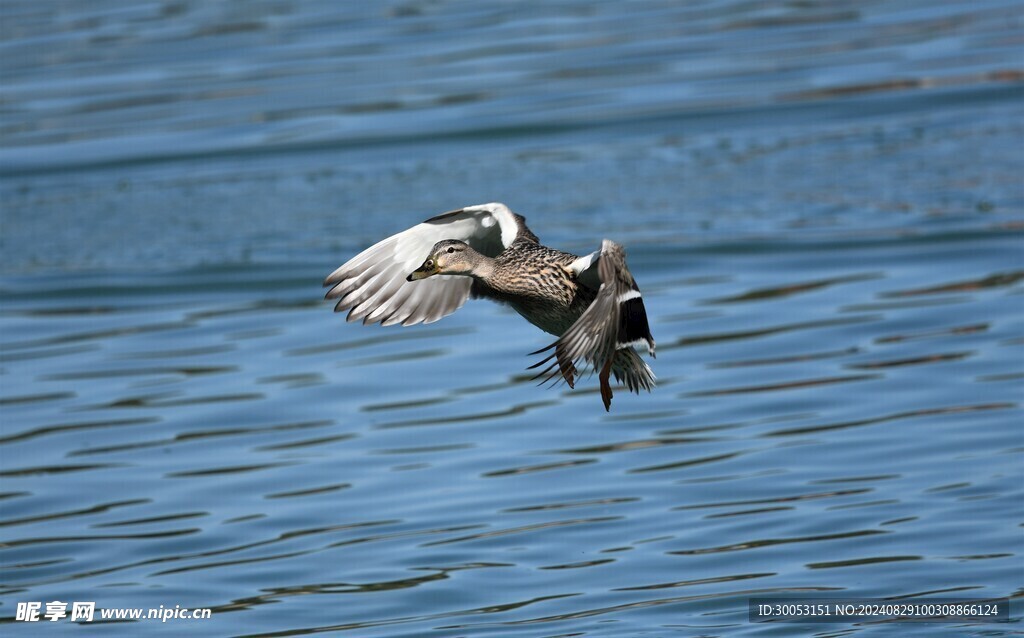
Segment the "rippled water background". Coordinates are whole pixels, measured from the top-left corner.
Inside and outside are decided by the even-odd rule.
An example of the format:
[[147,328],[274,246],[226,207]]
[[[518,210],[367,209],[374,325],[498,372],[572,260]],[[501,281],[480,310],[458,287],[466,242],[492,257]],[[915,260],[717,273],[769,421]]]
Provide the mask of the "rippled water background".
[[[332,631],[357,636],[1008,635],[1020,625],[768,625],[747,623],[747,598],[756,595],[1020,597],[1022,590],[1022,455],[1024,160],[1024,12],[1018,2],[716,2],[348,3],[278,2],[5,2],[0,9],[0,252],[0,621],[5,635],[298,635]],[[610,415],[602,411],[594,379],[572,392],[535,388],[524,368],[548,338],[505,309],[477,301],[433,326],[404,329],[347,325],[321,299],[320,279],[363,247],[445,209],[504,200],[550,245],[585,253],[609,236],[627,245],[659,345],[657,391],[640,397],[618,392]],[[91,625],[13,623],[17,601],[94,600],[99,607],[212,607],[212,620]]]

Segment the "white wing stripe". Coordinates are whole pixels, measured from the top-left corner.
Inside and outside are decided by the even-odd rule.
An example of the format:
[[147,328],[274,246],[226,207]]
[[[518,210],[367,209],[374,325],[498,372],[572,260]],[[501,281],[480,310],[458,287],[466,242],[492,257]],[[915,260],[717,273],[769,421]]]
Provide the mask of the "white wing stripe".
[[600,251],[595,251],[578,259],[571,264],[568,268],[578,275],[582,272],[590,268],[594,260],[600,253]]

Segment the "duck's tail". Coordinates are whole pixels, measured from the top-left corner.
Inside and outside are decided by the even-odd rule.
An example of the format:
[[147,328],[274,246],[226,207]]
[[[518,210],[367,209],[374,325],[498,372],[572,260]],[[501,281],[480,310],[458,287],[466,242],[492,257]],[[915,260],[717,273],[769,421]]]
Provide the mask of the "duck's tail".
[[601,282],[596,298],[582,315],[555,343],[533,354],[538,354],[552,348],[554,352],[530,368],[548,365],[534,378],[557,379],[559,375],[572,387],[577,365],[582,359],[590,362],[599,373],[603,400],[606,410],[610,409],[612,395],[608,380],[609,373],[637,394],[641,388],[651,391],[655,384],[655,377],[650,368],[633,349],[633,345],[646,345],[649,353],[654,357],[655,347],[640,290],[626,266],[624,250],[617,244],[605,239],[597,264]]

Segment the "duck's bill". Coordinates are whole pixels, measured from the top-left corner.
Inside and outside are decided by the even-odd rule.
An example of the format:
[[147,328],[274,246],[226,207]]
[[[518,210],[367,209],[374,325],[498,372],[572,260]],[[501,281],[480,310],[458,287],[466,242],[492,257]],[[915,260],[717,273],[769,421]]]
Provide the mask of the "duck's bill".
[[414,281],[424,279],[429,277],[437,273],[437,270],[434,268],[426,268],[422,266],[420,268],[414,271],[407,276],[407,281]]

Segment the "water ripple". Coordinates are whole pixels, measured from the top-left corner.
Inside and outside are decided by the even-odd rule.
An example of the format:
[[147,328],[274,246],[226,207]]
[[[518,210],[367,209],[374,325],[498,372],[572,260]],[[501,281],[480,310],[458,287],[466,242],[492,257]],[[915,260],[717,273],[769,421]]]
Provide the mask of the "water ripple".
[[859,427],[897,420],[927,416],[964,413],[980,411],[999,410],[1015,408],[1018,404],[1008,403],[953,406],[938,408],[929,408],[885,415],[870,418],[838,423],[813,425],[804,427],[780,429],[767,433],[766,436],[790,436]]
[[623,519],[621,517],[608,516],[577,519],[571,519],[533,524],[518,527],[496,530],[425,543],[424,547],[481,540],[511,535],[515,535],[561,527],[609,522]]
[[838,377],[798,380],[781,383],[720,389],[689,392],[685,396],[699,397],[704,396],[714,396],[749,393],[766,392],[796,389],[800,389],[817,386],[861,381],[880,378],[880,375],[864,374],[862,375],[850,375]]
[[0,526],[9,526],[20,525],[77,516],[85,516],[107,512],[113,509],[123,507],[137,505],[152,502],[148,499],[132,499],[129,500],[105,503],[85,508],[69,511],[50,512],[45,514],[17,519],[0,519]]

